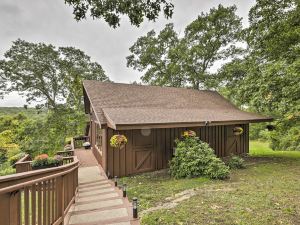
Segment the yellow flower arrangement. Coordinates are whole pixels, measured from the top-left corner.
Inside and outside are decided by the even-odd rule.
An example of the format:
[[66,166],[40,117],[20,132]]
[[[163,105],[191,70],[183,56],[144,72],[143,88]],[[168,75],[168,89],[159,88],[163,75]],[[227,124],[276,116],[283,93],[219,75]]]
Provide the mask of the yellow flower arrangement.
[[126,145],[128,141],[126,137],[123,135],[119,135],[119,134],[117,135],[113,135],[110,140],[110,143],[111,147],[116,148],[120,148],[125,145]]
[[233,134],[236,135],[241,135],[243,132],[243,128],[241,127],[234,127],[233,130]]
[[195,137],[196,136],[196,132],[191,130],[188,130],[183,132],[182,137],[186,138],[189,137]]

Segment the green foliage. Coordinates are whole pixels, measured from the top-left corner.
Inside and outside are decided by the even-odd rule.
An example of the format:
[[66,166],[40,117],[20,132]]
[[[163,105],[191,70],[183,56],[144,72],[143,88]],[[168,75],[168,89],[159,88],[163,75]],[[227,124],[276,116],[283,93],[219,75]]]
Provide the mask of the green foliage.
[[46,112],[44,111],[38,110],[35,108],[30,108],[27,106],[26,108],[22,107],[0,107],[0,117],[9,116],[14,117],[18,115],[22,115],[27,118],[30,118],[35,119],[40,118],[46,115]]
[[7,150],[2,148],[0,148],[0,164],[4,163],[7,159]]
[[[84,114],[82,84],[83,79],[90,80],[109,81],[102,68],[98,63],[91,61],[90,57],[80,50],[72,47],[56,47],[42,43],[31,43],[18,39],[6,53],[3,60],[0,60],[0,77],[4,77],[9,84],[7,87],[6,92],[16,91],[25,96],[28,103],[35,102],[40,102],[37,112],[42,112],[42,116],[31,117],[29,118],[21,114],[0,118],[0,132],[11,130],[11,134],[12,142],[18,144],[21,150],[33,156],[43,153],[53,154],[64,146],[65,138],[82,133],[86,124],[87,119]],[[29,110],[27,106],[23,110]]]
[[245,168],[244,159],[238,156],[231,156],[227,162],[226,163],[227,167],[228,165],[230,169],[241,169]]
[[299,47],[300,33],[299,24],[300,6],[298,0],[257,0],[255,5],[250,9],[249,16],[250,27],[247,31],[247,41],[253,52],[258,55],[263,56],[269,61],[284,59],[290,62],[299,59],[300,45]]
[[214,157],[211,157],[211,159],[209,163],[207,165],[204,174],[212,179],[224,179],[229,178],[229,173],[230,173],[229,169],[220,158],[217,158],[214,154]]
[[293,114],[285,115],[283,119],[278,121],[277,122],[275,126],[276,127],[274,131],[272,131],[270,135],[271,145],[270,145],[272,149],[277,150],[300,151],[300,113],[297,113]]
[[165,0],[143,1],[139,1],[108,0],[101,1],[93,0],[66,0],[65,3],[73,7],[73,13],[77,21],[81,20],[86,18],[88,11],[90,11],[90,15],[94,20],[95,18],[99,19],[103,18],[109,25],[115,28],[120,25],[120,17],[126,15],[129,19],[132,25],[139,26],[144,20],[145,17],[150,21],[155,21],[158,17],[160,12],[163,11],[165,17],[168,18],[172,17],[174,7],[171,1]]
[[14,41],[12,46],[4,55],[5,59],[0,60],[0,73],[9,83],[8,92],[15,91],[26,96],[27,102],[43,102],[38,106],[56,110],[62,104],[69,104],[78,109],[82,104],[82,79],[107,81],[108,78],[101,66],[97,63],[90,60],[90,57],[80,50],[72,47],[61,47],[57,48],[52,45],[48,45],[43,43],[32,43],[19,39]]
[[200,141],[198,137],[189,137],[182,140],[176,140],[176,150],[175,155],[170,162],[170,171],[172,176],[176,178],[188,178],[202,176],[207,176],[213,179],[224,179],[229,177],[229,169],[220,159],[216,157],[213,150],[207,143]]
[[196,89],[211,87],[214,83],[214,76],[209,71],[217,61],[230,58],[241,52],[241,49],[236,47],[236,42],[241,41],[241,19],[235,14],[236,6],[226,7],[220,5],[216,8],[212,8],[208,14],[201,13],[196,20],[189,24],[185,29],[184,37],[180,38],[173,28],[173,24],[167,24],[163,30],[157,35],[153,30],[147,33],[147,35],[139,38],[130,49],[132,55],[127,57],[127,66],[142,71],[147,71],[141,78],[143,82],[155,85],[182,87],[183,86],[191,86]]
[[296,150],[300,150],[298,131],[299,133],[300,89],[300,60],[299,56],[300,50],[300,25],[299,20],[300,10],[299,1],[289,0],[258,0],[249,13],[249,20],[250,24],[249,28],[245,30],[245,35],[248,46],[248,51],[245,57],[233,61],[225,65],[218,73],[218,78],[221,83],[221,92],[227,96],[232,101],[241,106],[247,106],[247,110],[263,113],[274,117],[276,130],[268,133],[264,128],[260,131],[255,130],[256,134],[251,138],[271,139],[273,149]]
[[17,171],[13,168],[11,167],[7,167],[5,168],[0,170],[0,176],[4,176],[12,174],[13,174]]
[[266,141],[270,139],[268,137],[270,132],[266,129],[266,123],[253,123],[255,124],[250,124],[250,129],[249,136],[250,140],[262,140]]
[[25,154],[24,152],[21,152],[13,156],[8,159],[9,162],[12,167],[15,167],[15,163],[26,155]]

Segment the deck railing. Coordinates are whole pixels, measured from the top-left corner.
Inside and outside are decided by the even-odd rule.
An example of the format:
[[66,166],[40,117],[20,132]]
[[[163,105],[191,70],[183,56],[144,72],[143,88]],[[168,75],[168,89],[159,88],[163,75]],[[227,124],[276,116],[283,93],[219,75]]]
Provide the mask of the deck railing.
[[[30,155],[26,154],[26,155],[15,163],[16,173],[20,173],[25,172],[32,171],[32,161]],[[57,155],[61,155],[63,158],[63,165],[73,162],[74,150],[74,141],[72,138],[71,144],[72,148],[71,150],[61,151],[56,152]]]
[[77,136],[79,137],[74,137],[73,140],[73,145],[75,149],[78,148],[82,148],[83,143],[89,141],[89,136]]
[[26,154],[26,155],[15,163],[16,173],[18,173],[30,171],[32,170],[31,165],[31,158],[29,154]]
[[33,171],[0,177],[0,221],[1,225],[37,225],[63,224],[64,218],[70,207],[74,201],[78,185],[78,169],[79,163],[77,157],[69,157],[70,163],[58,167]]

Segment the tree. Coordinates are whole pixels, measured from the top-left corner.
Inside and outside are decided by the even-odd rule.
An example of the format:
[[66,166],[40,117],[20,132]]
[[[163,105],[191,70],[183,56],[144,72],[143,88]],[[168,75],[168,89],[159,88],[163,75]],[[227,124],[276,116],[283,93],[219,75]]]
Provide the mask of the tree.
[[230,98],[241,105],[246,105],[249,109],[267,114],[276,118],[275,122],[276,128],[271,134],[272,148],[277,149],[300,150],[300,144],[299,139],[300,131],[299,127],[300,121],[300,117],[299,113],[300,109],[300,56],[300,7],[298,1],[288,0],[258,0],[249,13],[250,26],[245,30],[248,47],[248,52],[245,58],[231,62],[224,66],[219,72],[218,78],[222,81],[223,86],[222,91]]
[[33,154],[44,152],[52,153],[61,149],[67,136],[82,134],[86,121],[83,108],[83,100],[82,81],[85,79],[89,80],[110,81],[99,63],[91,61],[90,57],[80,50],[72,47],[62,47],[56,48],[52,45],[41,43],[35,44],[18,39],[13,45],[5,54],[5,59],[0,61],[0,76],[8,81],[7,92],[18,91],[21,95],[25,95],[28,103],[35,102],[39,102],[36,108],[43,109],[47,113],[46,118],[42,117],[39,121],[28,121],[26,126],[18,131],[18,142],[23,151]]
[[[146,36],[140,37],[134,45],[129,49],[133,54],[127,57],[127,66],[142,71],[147,70],[142,78],[143,82],[159,85],[174,86],[179,87],[184,85],[184,79],[181,73],[182,69],[182,64],[179,62],[180,58],[178,50],[180,45],[179,44],[180,41],[177,34],[173,28],[173,24],[167,24],[157,37],[154,30],[148,32]],[[172,58],[172,61],[169,59]]]
[[289,61],[293,61],[299,58],[300,48],[299,44],[300,36],[300,28],[299,30],[300,22],[300,8],[299,1],[295,0],[257,0],[255,6],[252,7],[249,13],[249,18],[250,26],[247,30],[247,41],[250,47],[251,52],[257,54],[262,59],[273,60],[284,59]]
[[241,19],[235,14],[236,6],[226,7],[220,5],[216,8],[212,8],[209,13],[201,13],[198,18],[186,27],[184,37],[180,38],[173,28],[173,24],[168,24],[158,35],[152,30],[146,36],[140,37],[134,45],[130,49],[132,55],[127,57],[127,66],[142,71],[147,70],[142,77],[143,82],[157,85],[176,86],[191,86],[196,89],[206,88],[213,86],[213,77],[210,71],[211,67],[218,61],[232,58],[236,55],[241,53],[241,49],[236,45],[241,39],[241,34],[242,28],[241,23]]
[[168,18],[172,17],[174,7],[172,3],[168,0],[105,0],[101,1],[95,0],[65,0],[65,3],[73,7],[73,13],[77,21],[87,18],[86,17],[89,11],[90,15],[93,19],[99,19],[103,18],[109,25],[115,28],[120,25],[120,16],[127,15],[132,25],[139,26],[143,22],[145,18],[151,21],[155,21],[158,17],[162,10],[164,15],[167,19]]
[[48,45],[43,43],[32,43],[18,39],[13,44],[11,48],[4,54],[5,58],[0,61],[0,77],[4,77],[10,84],[6,91],[16,91],[25,96],[28,103],[35,102],[40,102],[39,107],[45,107],[49,109],[57,109],[60,104],[67,104],[78,107],[82,102],[82,80],[87,79],[105,81],[109,80],[101,66],[97,63],[90,60],[90,57],[80,50],[72,47],[62,47],[56,48],[52,45]]

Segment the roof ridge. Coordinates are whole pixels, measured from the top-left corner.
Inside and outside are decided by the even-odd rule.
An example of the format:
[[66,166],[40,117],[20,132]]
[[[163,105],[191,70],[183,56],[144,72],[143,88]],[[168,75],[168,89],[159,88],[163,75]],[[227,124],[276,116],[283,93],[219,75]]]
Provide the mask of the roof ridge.
[[165,86],[155,85],[141,84],[129,83],[125,83],[109,81],[105,81],[89,80],[83,80],[83,84],[85,82],[91,82],[96,83],[94,82],[105,84],[110,84],[119,85],[130,86],[145,87],[149,88],[148,87],[162,88],[167,89],[175,89],[188,90],[195,91],[206,92],[219,93],[215,90],[208,90],[196,89],[189,87],[179,87]]

